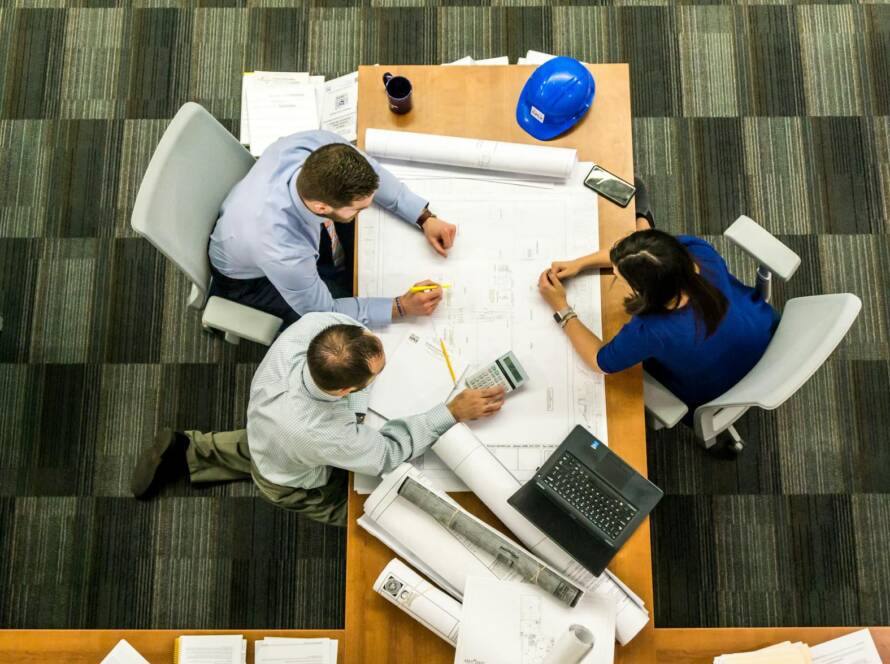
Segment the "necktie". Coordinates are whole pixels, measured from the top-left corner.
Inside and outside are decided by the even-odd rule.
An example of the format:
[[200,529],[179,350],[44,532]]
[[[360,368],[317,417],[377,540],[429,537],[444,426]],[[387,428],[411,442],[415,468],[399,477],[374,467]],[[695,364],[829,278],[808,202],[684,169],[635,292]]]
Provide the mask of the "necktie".
[[329,220],[324,220],[322,224],[330,239],[333,264],[337,267],[342,267],[345,260],[345,254],[343,248],[338,239],[335,225],[333,221]]

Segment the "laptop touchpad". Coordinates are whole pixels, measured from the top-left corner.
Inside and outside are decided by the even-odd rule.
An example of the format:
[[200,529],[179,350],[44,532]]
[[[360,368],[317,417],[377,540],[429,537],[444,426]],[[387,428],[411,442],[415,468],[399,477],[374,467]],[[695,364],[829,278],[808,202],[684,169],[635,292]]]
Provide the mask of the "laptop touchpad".
[[598,474],[612,484],[614,488],[620,491],[630,479],[634,478],[634,471],[618,457],[612,454],[608,454],[600,463],[596,469]]

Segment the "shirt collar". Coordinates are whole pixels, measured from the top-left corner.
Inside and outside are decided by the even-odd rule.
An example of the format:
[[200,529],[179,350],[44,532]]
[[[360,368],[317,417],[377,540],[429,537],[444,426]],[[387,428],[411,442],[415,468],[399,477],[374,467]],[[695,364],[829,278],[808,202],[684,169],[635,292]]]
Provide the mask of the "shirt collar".
[[308,367],[308,363],[305,363],[302,368],[301,378],[303,387],[306,391],[313,399],[321,401],[332,402],[338,401],[343,398],[328,393],[318,387],[312,377]]
[[314,221],[320,223],[324,222],[325,218],[317,215],[310,210],[305,204],[299,195],[296,189],[296,182],[301,169],[297,169],[287,184],[288,192],[296,214],[298,217],[307,222]]

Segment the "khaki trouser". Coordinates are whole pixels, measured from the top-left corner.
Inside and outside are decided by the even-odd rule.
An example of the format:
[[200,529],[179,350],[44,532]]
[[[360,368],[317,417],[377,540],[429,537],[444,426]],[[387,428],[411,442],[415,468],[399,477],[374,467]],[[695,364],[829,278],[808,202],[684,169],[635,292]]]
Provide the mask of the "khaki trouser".
[[261,476],[250,459],[246,430],[204,433],[197,431],[185,431],[191,443],[186,451],[191,483],[230,481],[252,478],[264,498],[273,504],[320,522],[341,526],[346,525],[348,476],[345,470],[333,468],[327,485],[310,489],[295,488],[272,483]]

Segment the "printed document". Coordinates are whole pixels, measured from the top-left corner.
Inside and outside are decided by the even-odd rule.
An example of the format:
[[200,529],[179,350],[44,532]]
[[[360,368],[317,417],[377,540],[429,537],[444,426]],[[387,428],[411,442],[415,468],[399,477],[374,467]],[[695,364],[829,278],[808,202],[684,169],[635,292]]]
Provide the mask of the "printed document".
[[869,630],[866,628],[809,648],[813,664],[880,664],[882,660]]
[[581,664],[611,664],[614,657],[615,607],[604,598],[588,594],[573,608],[568,607],[534,585],[480,577],[469,577],[465,590],[455,660],[455,664],[541,664],[553,648],[557,640],[575,623],[587,628],[594,634],[594,648],[581,660]]
[[320,122],[320,128],[340,135],[348,141],[354,142],[357,137],[356,130],[358,102],[358,73],[354,72],[324,83],[321,89]]
[[[526,385],[509,395],[499,416],[471,423],[471,429],[517,479],[528,480],[576,424],[581,424],[607,443],[604,377],[586,366],[553,321],[552,312],[536,290],[539,275],[551,262],[593,252],[599,246],[598,198],[580,184],[590,164],[577,164],[569,181],[544,190],[501,182],[438,178],[434,167],[427,169],[432,177],[409,180],[413,190],[428,199],[438,215],[459,227],[456,242],[447,259],[435,255],[421,234],[376,205],[361,213],[358,240],[358,287],[360,296],[391,296],[425,278],[451,285],[433,317],[398,325],[425,338],[434,338],[433,321],[455,366],[481,367],[510,348],[530,375]],[[566,283],[569,299],[583,322],[601,336],[600,276],[586,273]],[[445,491],[461,490],[463,484],[427,454],[417,464]],[[384,161],[385,165],[400,177],[400,164]],[[376,400],[379,386],[372,387],[372,398]],[[416,176],[418,164],[410,165]]]

